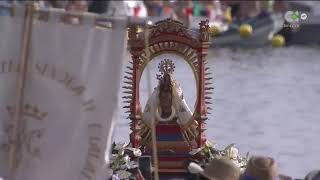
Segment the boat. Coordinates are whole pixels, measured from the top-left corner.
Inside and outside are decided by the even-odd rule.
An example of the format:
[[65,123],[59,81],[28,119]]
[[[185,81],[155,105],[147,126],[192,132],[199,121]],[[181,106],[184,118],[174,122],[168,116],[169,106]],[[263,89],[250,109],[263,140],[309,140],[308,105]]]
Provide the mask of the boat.
[[[123,107],[128,110],[127,112],[131,131],[129,136],[130,142],[127,144],[114,144],[112,151],[112,161],[110,166],[114,173],[114,176],[120,176],[119,179],[127,179],[132,176],[138,179],[142,176],[146,179],[151,179],[159,174],[159,179],[196,179],[198,175],[188,172],[188,166],[190,162],[196,162],[204,166],[211,159],[217,157],[225,157],[230,159],[240,167],[245,168],[248,157],[240,157],[234,149],[234,143],[222,150],[215,149],[213,144],[209,141],[205,135],[205,123],[208,119],[207,115],[211,109],[210,104],[211,95],[213,90],[211,72],[206,61],[206,57],[210,46],[209,21],[200,21],[198,31],[191,30],[184,26],[181,22],[170,19],[165,19],[147,27],[143,32],[138,32],[137,25],[132,24],[129,28],[128,33],[128,44],[130,53],[132,58],[127,67],[124,78],[124,92],[123,101],[128,104]],[[183,90],[175,78],[174,71],[176,67],[174,62],[183,60],[191,68],[196,81],[195,85],[197,90],[197,98],[194,112],[191,111],[183,96]],[[161,60],[158,65],[159,73],[154,79],[159,83],[153,90],[144,108],[140,105],[140,97],[139,88],[141,76],[146,69],[146,66],[156,59]]]
[[[278,32],[283,28],[284,20],[283,15],[279,13],[264,13],[254,18],[249,18],[244,20],[238,21],[236,20],[231,23],[226,22],[222,16],[224,16],[221,13],[215,17],[197,16],[188,15],[189,22],[184,23],[189,25],[187,27],[193,30],[197,30],[199,22],[203,20],[209,19],[209,26],[212,27],[213,26],[218,27],[221,33],[218,35],[211,38],[211,45],[220,46],[239,46],[243,47],[250,46],[262,46],[268,44],[272,38],[274,34]],[[145,28],[144,22],[148,22],[149,24],[153,24],[159,21],[164,20],[168,18],[173,18],[171,13],[160,16],[147,16],[143,12],[144,16],[135,15],[128,12],[119,14],[125,15],[131,18],[133,23],[134,22],[141,24],[141,29]],[[241,24],[249,24],[252,26],[253,32],[251,36],[247,38],[242,38],[239,33],[239,28]],[[112,8],[108,9],[115,9],[111,12],[123,12],[123,8],[120,2],[113,2]],[[141,9],[145,9],[145,7],[141,5]],[[116,15],[111,13],[106,13],[109,15]]]
[[[279,13],[270,13],[268,14],[264,14],[257,17],[241,21],[236,21],[230,24],[228,24],[221,22],[217,22],[213,21],[209,22],[210,27],[218,25],[221,32],[220,34],[212,36],[211,40],[211,47],[216,46],[223,47],[227,46],[228,47],[245,47],[262,46],[270,44],[272,37],[276,34],[283,28],[284,20],[283,15]],[[250,37],[244,38],[240,36],[239,29],[242,24],[248,24],[252,26],[253,31]],[[198,23],[203,20],[207,19],[207,17],[203,17],[199,16],[200,17],[193,17],[189,24],[189,28],[193,30],[197,30]],[[163,17],[148,17],[143,20],[143,22],[149,22],[149,24],[153,24],[158,21],[163,20],[170,17],[167,16]],[[139,22],[138,18],[132,18]],[[141,28],[145,28],[142,25]]]
[[[241,21],[236,21],[231,23],[228,27],[228,29],[216,36],[211,39],[213,47],[214,46],[242,47],[253,46],[262,46],[267,44],[272,39],[273,35],[280,31],[283,27],[284,21],[282,14],[273,13],[264,14],[253,18]],[[239,33],[239,28],[243,24],[249,24],[252,26],[253,32],[251,36],[247,38],[241,37]],[[190,28],[195,29],[197,21],[193,21]],[[198,20],[202,20],[206,17],[197,17]]]

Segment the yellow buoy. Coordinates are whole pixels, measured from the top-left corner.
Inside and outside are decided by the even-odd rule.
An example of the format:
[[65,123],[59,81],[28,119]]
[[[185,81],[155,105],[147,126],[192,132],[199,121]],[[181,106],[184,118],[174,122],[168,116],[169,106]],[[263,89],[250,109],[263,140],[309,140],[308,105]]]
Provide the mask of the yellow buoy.
[[281,47],[285,46],[285,38],[281,35],[278,34],[278,35],[273,36],[272,41],[272,46],[275,47]]
[[252,35],[253,31],[252,26],[249,24],[242,24],[239,29],[240,36],[244,38],[250,37]]
[[220,32],[219,28],[215,26],[211,26],[209,29],[209,32],[210,36],[216,36],[216,35],[220,34]]

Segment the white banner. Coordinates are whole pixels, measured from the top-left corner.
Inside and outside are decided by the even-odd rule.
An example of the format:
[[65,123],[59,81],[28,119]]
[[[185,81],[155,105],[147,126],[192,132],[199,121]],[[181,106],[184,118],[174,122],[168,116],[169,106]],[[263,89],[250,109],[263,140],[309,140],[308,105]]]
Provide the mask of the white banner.
[[[36,20],[33,26],[31,47],[24,99],[22,127],[20,131],[21,140],[17,154],[18,165],[16,173],[16,180],[102,180],[106,170],[105,152],[107,156],[111,145],[113,119],[117,106],[123,55],[125,48],[125,20],[118,20],[113,25],[113,29],[97,29],[93,27],[94,19],[89,17],[84,25],[67,25],[53,19],[48,22],[41,22]],[[0,75],[1,118],[5,120],[12,118],[14,103],[11,97],[14,96],[16,73],[9,73],[9,65]],[[19,66],[18,55],[19,43],[12,44],[9,53],[5,44],[12,41],[19,42],[19,31],[20,27],[15,27],[11,17],[8,27],[15,31],[0,32],[0,40],[5,36],[6,41],[1,40],[0,57],[2,64],[8,64],[12,58],[12,72]]]

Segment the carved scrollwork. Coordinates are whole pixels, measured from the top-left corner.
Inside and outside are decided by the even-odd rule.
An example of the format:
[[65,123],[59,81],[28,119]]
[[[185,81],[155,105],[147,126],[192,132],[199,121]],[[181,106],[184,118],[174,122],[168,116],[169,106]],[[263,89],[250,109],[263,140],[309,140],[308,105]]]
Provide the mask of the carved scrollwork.
[[192,35],[188,32],[188,30],[181,22],[170,19],[166,19],[156,23],[151,29],[150,37],[154,37],[158,36],[162,33],[174,33],[178,35],[179,36],[188,38],[192,39]]
[[195,76],[197,83],[199,79],[198,74],[199,69],[198,62],[198,56],[196,50],[184,44],[172,41],[169,41],[165,43],[158,43],[153,45],[149,47],[150,55],[150,56],[149,60],[146,56],[146,50],[145,48],[143,52],[139,58],[140,61],[139,66],[140,64],[140,71],[139,78],[140,78],[146,65],[155,57],[163,53],[167,53],[170,52],[174,54],[179,55],[189,64]]

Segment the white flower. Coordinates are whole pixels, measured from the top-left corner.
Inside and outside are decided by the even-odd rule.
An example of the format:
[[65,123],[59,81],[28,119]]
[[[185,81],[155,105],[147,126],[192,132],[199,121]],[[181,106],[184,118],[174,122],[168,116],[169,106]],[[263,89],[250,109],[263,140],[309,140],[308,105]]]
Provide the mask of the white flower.
[[141,156],[142,154],[141,150],[138,148],[134,148],[128,147],[125,149],[132,151],[133,155],[137,157]]
[[240,173],[243,174],[245,172],[246,168],[240,168]]
[[120,180],[119,176],[117,174],[113,174],[112,176],[112,180]]
[[125,155],[123,158],[125,162],[129,162],[130,158],[128,155]]
[[214,148],[216,144],[215,143],[211,143],[211,142],[207,140],[206,143],[207,146]]
[[238,149],[234,147],[231,147],[230,150],[229,154],[230,152],[230,159],[237,160],[238,154]]
[[121,150],[125,148],[123,147],[125,147],[129,144],[125,143],[117,143],[114,148],[116,150]]
[[134,155],[134,156],[138,157],[142,155],[142,153],[140,149],[134,149],[133,153]]
[[240,165],[241,166],[246,166],[247,164],[245,160],[241,160]]
[[117,176],[118,174],[119,179],[128,179],[131,175],[131,173],[127,171],[123,170],[120,170],[116,171]]
[[139,166],[135,163],[137,162],[131,161],[128,163],[128,169],[138,168],[137,167]]
[[118,156],[123,156],[124,154],[124,149],[122,149],[118,151]]
[[197,174],[204,171],[202,167],[199,165],[193,162],[191,162],[188,167],[189,172],[193,174]]
[[206,146],[202,146],[202,147],[194,149],[191,149],[193,150],[189,152],[190,155],[194,155],[198,153],[204,149],[205,147]]
[[232,161],[236,166],[241,167],[241,165],[238,161],[233,159]]

